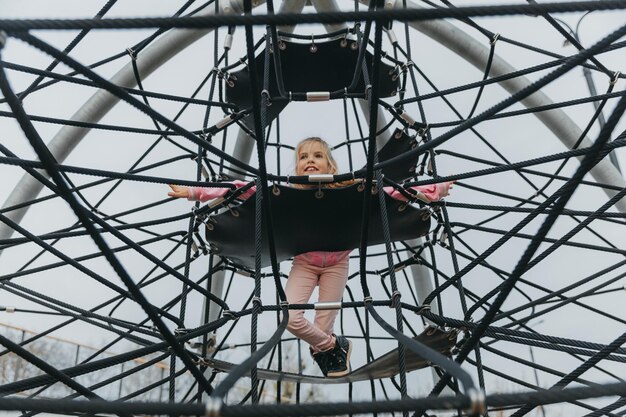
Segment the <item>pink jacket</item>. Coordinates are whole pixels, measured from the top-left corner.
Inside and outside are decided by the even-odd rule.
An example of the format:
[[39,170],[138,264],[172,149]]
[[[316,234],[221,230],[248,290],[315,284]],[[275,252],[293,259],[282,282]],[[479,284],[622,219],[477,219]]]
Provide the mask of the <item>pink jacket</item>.
[[[337,252],[317,251],[305,253],[296,257],[314,266],[321,267],[330,266],[347,259],[351,250]],[[439,201],[443,197],[447,196],[452,182],[444,182],[446,183],[432,184],[421,186],[410,187],[419,193],[417,197],[427,202]],[[223,197],[232,188],[222,187],[189,187],[189,193],[188,200],[205,202],[217,198]],[[385,192],[395,199],[405,202],[409,200],[400,192],[391,186],[383,188]],[[256,186],[253,186],[238,197],[243,201],[254,195],[256,191]],[[231,182],[237,188],[241,188],[249,183],[239,180],[235,180]]]

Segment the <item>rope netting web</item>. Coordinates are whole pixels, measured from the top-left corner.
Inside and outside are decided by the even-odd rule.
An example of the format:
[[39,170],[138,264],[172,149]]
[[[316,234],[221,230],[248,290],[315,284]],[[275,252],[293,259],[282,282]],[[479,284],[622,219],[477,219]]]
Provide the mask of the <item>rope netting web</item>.
[[[23,413],[245,416],[374,415],[559,415],[617,416],[626,414],[625,349],[626,185],[619,167],[620,148],[626,145],[624,61],[626,0],[464,6],[463,2],[391,0],[382,2],[191,0],[158,4],[110,0],[99,9],[67,0],[68,7],[50,12],[16,9],[0,22],[1,167],[4,204],[0,211],[0,409]],[[342,303],[288,305],[284,289],[291,262],[277,256],[278,224],[286,216],[271,204],[283,185],[313,184],[324,201],[323,183],[357,180],[363,200],[352,212],[359,231],[350,259],[349,280]],[[323,378],[310,357],[308,345],[285,331],[290,310],[340,309],[335,331],[353,340],[352,373],[337,379]],[[222,254],[209,232],[223,215],[239,217],[238,197],[256,184],[251,262]],[[326,178],[293,175],[295,143],[308,136],[322,136],[332,147],[340,173]],[[384,184],[400,191],[431,220],[425,236],[400,242],[392,239],[391,224],[402,208],[392,210],[379,190]],[[250,183],[207,205],[167,197],[167,184],[228,188],[236,178]],[[451,195],[436,203],[417,202],[408,187],[456,181]],[[578,35],[584,21],[593,21],[593,40]],[[389,152],[386,143],[406,139],[409,148]],[[301,239],[332,242],[333,236],[297,236]],[[333,221],[303,214],[302,223]],[[367,242],[379,227],[383,244]],[[374,208],[380,225],[368,222]],[[295,204],[290,214],[306,211]]]

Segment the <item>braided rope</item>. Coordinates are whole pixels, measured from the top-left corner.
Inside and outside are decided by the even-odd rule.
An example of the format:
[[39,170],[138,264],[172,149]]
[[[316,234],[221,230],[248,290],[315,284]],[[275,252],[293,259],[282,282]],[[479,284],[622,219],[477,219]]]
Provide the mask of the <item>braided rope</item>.
[[455,8],[382,10],[361,12],[332,12],[309,14],[293,14],[243,15],[229,15],[194,17],[117,19],[104,19],[96,20],[86,19],[64,20],[33,19],[15,20],[0,19],[0,30],[11,32],[38,29],[58,30],[63,29],[133,29],[158,27],[162,29],[180,28],[199,29],[233,26],[256,25],[267,25],[282,26],[306,23],[342,23],[348,21],[418,21],[451,18],[502,16],[521,14],[580,12],[595,10],[618,10],[626,8],[626,2],[622,0],[603,0],[602,2],[592,1],[582,1],[557,3],[459,7]]

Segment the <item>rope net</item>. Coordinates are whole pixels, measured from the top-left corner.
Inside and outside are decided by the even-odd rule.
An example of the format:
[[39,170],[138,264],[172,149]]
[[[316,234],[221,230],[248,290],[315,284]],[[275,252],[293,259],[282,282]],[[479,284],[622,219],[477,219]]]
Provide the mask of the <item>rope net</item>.
[[[0,323],[7,325],[0,332],[0,409],[22,412],[199,415],[547,415],[553,412],[591,416],[622,416],[626,410],[624,308],[626,182],[620,173],[620,148],[626,144],[624,46],[626,1],[614,1],[467,7],[448,1],[390,1],[373,4],[319,2],[180,1],[138,10],[131,2],[110,0],[98,10],[82,5],[49,12],[48,19],[19,7],[1,23],[0,98],[2,194],[7,199],[0,211]],[[398,188],[455,180],[455,189],[445,201],[428,204],[432,228],[422,239],[392,242],[386,212],[381,213],[385,244],[371,246],[364,238],[350,257],[350,273],[335,331],[353,340],[352,368],[359,368],[397,348],[393,375],[337,380],[321,377],[304,343],[284,331],[289,309],[314,310],[315,293],[307,305],[287,306],[283,290],[291,262],[272,258],[270,267],[260,268],[261,244],[272,246],[274,213],[267,197],[280,185],[303,183],[307,178],[294,176],[294,144],[308,136],[321,136],[331,144],[340,171],[333,181],[363,179],[365,196],[382,183]],[[236,178],[257,184],[256,222],[270,225],[267,235],[257,235],[256,269],[223,257],[204,233],[216,214],[235,210],[238,191],[211,205],[167,198],[167,184],[214,187]],[[313,76],[307,65],[333,41],[355,58],[353,66],[337,68],[333,59],[318,65],[319,77],[331,83],[345,71],[349,82],[340,88],[312,91],[286,89]],[[447,359],[415,340],[424,331],[443,331],[451,347]],[[403,133],[415,143],[409,151],[379,159],[377,151]],[[397,182],[382,173],[412,158],[418,162]],[[305,61],[280,64],[291,47],[305,50]],[[418,355],[432,365],[412,371],[410,355]],[[230,98],[242,84],[249,90],[245,104]],[[368,218],[368,198],[354,218]],[[383,91],[385,76],[395,83],[392,91]]]

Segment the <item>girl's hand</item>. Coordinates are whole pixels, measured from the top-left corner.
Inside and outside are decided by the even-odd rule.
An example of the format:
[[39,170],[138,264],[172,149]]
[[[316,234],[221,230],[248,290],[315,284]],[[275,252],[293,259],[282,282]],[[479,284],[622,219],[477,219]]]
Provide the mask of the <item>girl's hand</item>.
[[170,187],[172,191],[168,192],[168,196],[178,198],[188,198],[189,196],[189,191],[187,187],[170,184],[169,187]]
[[453,187],[454,181],[450,181],[446,182],[437,184],[438,189],[440,198],[444,198],[450,194],[450,191]]

